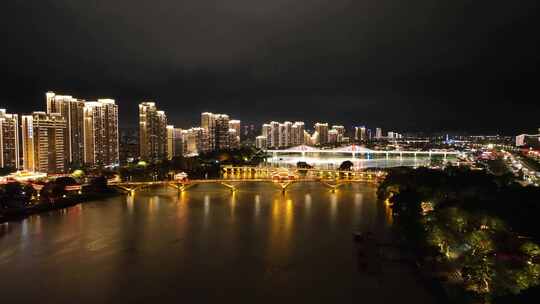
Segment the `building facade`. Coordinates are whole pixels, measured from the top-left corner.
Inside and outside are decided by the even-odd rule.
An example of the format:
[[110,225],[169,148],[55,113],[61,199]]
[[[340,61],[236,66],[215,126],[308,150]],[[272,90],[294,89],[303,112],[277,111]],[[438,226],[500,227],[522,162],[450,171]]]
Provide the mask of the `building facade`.
[[107,167],[119,165],[120,161],[118,120],[118,107],[113,99],[98,99],[98,102],[86,102],[84,108],[84,163],[93,166],[103,166]]
[[58,113],[33,112],[33,114],[23,116],[22,121],[22,133],[23,145],[24,169],[28,171],[51,173],[63,173],[67,171],[68,160],[65,156],[66,142],[66,122],[62,115]]
[[46,109],[48,114],[60,114],[64,119],[66,123],[65,135],[66,143],[65,151],[67,160],[69,164],[83,164],[84,160],[84,108],[85,104],[84,100],[80,100],[68,95],[58,95],[53,92],[46,92]]
[[317,138],[318,138],[316,142],[317,145],[326,145],[328,142],[328,131],[329,131],[328,127],[328,123],[316,123],[314,127],[315,131],[317,134]]
[[19,122],[17,114],[8,114],[5,109],[0,109],[0,167],[16,169],[20,169],[19,141]]
[[154,102],[144,102],[139,105],[139,141],[140,157],[142,160],[154,162],[157,161],[162,160],[167,157],[167,119],[164,111],[159,111]]

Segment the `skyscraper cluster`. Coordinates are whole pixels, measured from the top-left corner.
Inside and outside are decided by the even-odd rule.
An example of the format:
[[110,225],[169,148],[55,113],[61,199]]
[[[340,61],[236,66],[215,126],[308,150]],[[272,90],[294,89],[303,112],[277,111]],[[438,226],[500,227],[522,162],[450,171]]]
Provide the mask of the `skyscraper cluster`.
[[262,125],[262,134],[256,137],[256,146],[259,148],[281,148],[305,144],[305,126],[304,122],[298,121],[293,123],[288,121],[281,123],[274,121]]
[[67,95],[58,95],[53,92],[46,92],[46,112],[36,111],[28,115],[21,115],[20,124],[18,114],[9,114],[4,110],[0,110],[0,166],[37,172],[58,173],[67,172],[69,168],[78,167],[83,165],[94,166],[116,166],[119,162],[118,131],[118,108],[113,99],[100,99],[90,102]]
[[306,130],[304,122],[297,122],[293,123],[288,121],[282,123],[274,121],[263,124],[261,128],[261,135],[257,136],[255,140],[255,144],[257,148],[262,149],[270,148],[271,149],[286,148],[301,145],[313,145],[317,146],[336,145],[352,142],[362,143],[373,140],[394,139],[402,138],[402,135],[396,132],[388,132],[388,136],[384,137],[381,128],[375,128],[373,136],[372,130],[364,126],[360,126],[354,127],[349,136],[345,127],[341,125],[332,125],[330,128],[328,123],[316,122],[311,133]]
[[239,148],[240,144],[241,123],[240,120],[231,120],[227,114],[216,114],[207,112],[201,113],[201,126],[182,129],[167,124],[167,118],[165,112],[157,109],[155,102],[142,102],[139,106],[139,134],[140,158],[147,161],[157,161],[183,155],[190,156],[217,150],[222,150]]
[[225,114],[218,114],[207,112],[203,112],[201,115],[201,127],[207,132],[207,148],[206,146],[207,151],[222,150],[239,148],[240,144],[241,128],[241,120],[229,119],[229,115]]

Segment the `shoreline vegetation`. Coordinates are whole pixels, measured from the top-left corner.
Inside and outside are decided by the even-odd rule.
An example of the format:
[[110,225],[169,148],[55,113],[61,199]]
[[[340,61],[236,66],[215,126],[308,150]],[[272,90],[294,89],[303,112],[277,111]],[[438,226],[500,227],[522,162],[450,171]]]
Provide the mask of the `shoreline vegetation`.
[[64,198],[60,198],[53,203],[48,203],[40,202],[23,207],[5,209],[0,212],[0,224],[6,222],[22,220],[32,215],[53,211],[66,208],[93,201],[121,195],[123,195],[123,193],[114,189],[110,189],[104,192],[97,192],[81,194],[75,194]]
[[535,303],[540,292],[540,231],[537,219],[540,208],[540,189],[533,187],[524,187],[505,177],[457,167],[448,167],[443,170],[397,167],[388,170],[388,174],[377,190],[378,197],[391,208],[394,220],[395,235],[399,237],[399,242],[412,249],[418,273],[438,295],[441,299],[453,303]]

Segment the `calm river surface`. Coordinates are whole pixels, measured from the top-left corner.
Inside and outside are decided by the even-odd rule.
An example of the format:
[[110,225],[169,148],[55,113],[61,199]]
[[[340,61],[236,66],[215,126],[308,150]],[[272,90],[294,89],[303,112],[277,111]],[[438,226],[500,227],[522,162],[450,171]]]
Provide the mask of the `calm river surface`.
[[380,238],[388,237],[391,218],[387,208],[376,200],[375,187],[368,185],[349,185],[333,193],[317,184],[294,184],[284,196],[270,184],[246,184],[233,194],[220,185],[199,185],[182,194],[168,188],[156,188],[140,191],[133,196],[121,196],[99,201],[86,203],[67,209],[34,216],[19,222],[0,224],[0,298],[7,303],[151,303],[155,301],[171,301],[189,303],[235,302],[240,303],[350,303],[433,302],[431,298],[406,267],[394,262],[382,263],[382,275],[370,275],[358,268],[357,253],[352,237],[354,230],[372,231]]

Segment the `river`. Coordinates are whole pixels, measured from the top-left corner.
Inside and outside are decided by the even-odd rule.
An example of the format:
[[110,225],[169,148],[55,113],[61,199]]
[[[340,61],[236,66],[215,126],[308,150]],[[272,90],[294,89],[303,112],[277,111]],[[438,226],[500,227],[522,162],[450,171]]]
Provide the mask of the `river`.
[[82,204],[62,210],[32,216],[19,222],[0,223],[0,298],[8,303],[150,303],[158,300],[191,303],[235,302],[240,303],[275,303],[284,302],[307,303],[378,303],[403,302],[430,303],[432,299],[408,268],[395,262],[384,262],[378,275],[368,274],[358,267],[357,251],[351,235],[355,231],[371,231],[381,239],[387,239],[392,221],[388,208],[376,200],[375,187],[370,185],[346,185],[334,194],[316,183],[294,184],[284,195],[270,184],[244,184],[234,193],[219,185],[198,185],[181,194],[172,189],[156,188],[139,191],[132,196],[120,196]]

